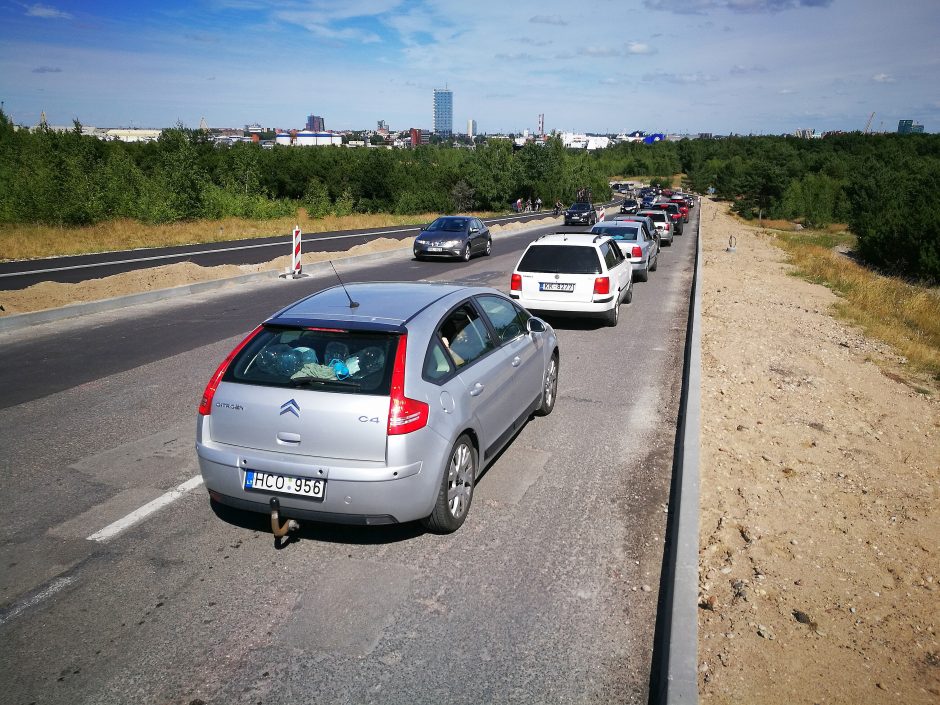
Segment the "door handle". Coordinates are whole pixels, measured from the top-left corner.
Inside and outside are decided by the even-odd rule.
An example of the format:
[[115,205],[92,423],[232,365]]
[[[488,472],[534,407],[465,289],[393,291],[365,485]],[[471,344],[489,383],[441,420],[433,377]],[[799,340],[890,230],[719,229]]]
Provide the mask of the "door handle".
[[485,387],[482,383],[479,382],[478,381],[470,391],[470,395],[474,397],[480,395],[483,391]]
[[518,367],[521,363],[521,358],[517,356],[512,359],[511,363],[513,367]]

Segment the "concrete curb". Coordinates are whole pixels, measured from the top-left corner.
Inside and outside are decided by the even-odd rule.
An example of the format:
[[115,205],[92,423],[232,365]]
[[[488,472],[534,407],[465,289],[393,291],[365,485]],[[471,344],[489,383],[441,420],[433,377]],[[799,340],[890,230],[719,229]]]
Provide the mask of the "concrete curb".
[[[0,317],[0,333],[10,332],[40,324],[59,321],[71,318],[196,294],[259,281],[276,281],[281,274],[276,269],[227,278],[212,280],[106,299],[69,305],[58,308]],[[401,247],[368,254],[332,258],[333,263],[341,263],[363,265],[397,256],[407,255],[410,259],[412,252],[410,244]],[[331,273],[331,269],[327,260],[304,265],[303,270],[305,274]],[[544,218],[534,225],[512,230],[507,232],[514,235],[539,227],[545,227]],[[495,233],[494,237],[503,237],[504,233]]]
[[698,636],[698,567],[699,545],[700,459],[701,391],[701,287],[702,245],[700,216],[697,224],[695,265],[686,338],[683,384],[673,470],[674,477],[667,534],[671,539],[664,562],[663,621],[663,662],[659,673],[658,694],[650,700],[660,705],[698,704],[697,658]]

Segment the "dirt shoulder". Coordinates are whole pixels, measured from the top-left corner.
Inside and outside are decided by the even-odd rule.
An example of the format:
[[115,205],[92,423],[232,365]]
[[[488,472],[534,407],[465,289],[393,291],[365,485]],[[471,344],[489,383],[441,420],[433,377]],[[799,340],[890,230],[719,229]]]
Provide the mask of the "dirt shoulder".
[[[790,275],[792,269],[767,235],[732,219],[724,206],[704,199],[701,208],[703,244],[703,298],[699,656],[699,682],[702,703],[937,703],[940,696],[940,645],[937,634],[940,611],[940,511],[940,403],[897,380],[904,362],[889,350],[827,314],[837,297],[827,289]],[[737,238],[736,253],[726,252],[729,234]]]

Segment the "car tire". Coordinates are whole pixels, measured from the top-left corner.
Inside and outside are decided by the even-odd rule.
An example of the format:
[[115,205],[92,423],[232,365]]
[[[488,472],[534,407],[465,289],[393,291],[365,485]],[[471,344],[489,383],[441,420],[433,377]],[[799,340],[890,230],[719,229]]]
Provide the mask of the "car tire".
[[635,277],[635,281],[642,282],[647,282],[649,277],[649,268],[647,264],[647,268],[641,271],[637,271]]
[[424,259],[424,257],[420,255],[416,254],[415,253],[414,258],[417,261],[423,261]]
[[633,293],[633,287],[631,286],[628,290],[626,295],[623,301],[623,303],[629,304],[632,303]]
[[550,360],[549,367],[546,371],[543,388],[542,400],[540,405],[535,411],[535,415],[540,416],[546,416],[550,414],[554,407],[557,396],[559,361],[557,353],[553,353]]
[[656,271],[658,268],[658,253],[654,258],[654,263],[649,267],[649,271]]
[[608,311],[605,319],[608,326],[612,327],[616,327],[619,321],[619,311],[621,302],[619,292],[615,300],[613,308]]
[[486,247],[484,253],[485,256],[490,256],[492,251],[492,242],[491,238],[488,238],[486,243]]
[[442,480],[432,513],[421,521],[425,527],[435,533],[453,533],[463,524],[470,509],[477,472],[478,456],[476,448],[467,434],[462,434],[454,444],[442,473]]
[[469,243],[467,243],[461,256],[461,258],[464,262],[468,262],[471,258],[471,247]]

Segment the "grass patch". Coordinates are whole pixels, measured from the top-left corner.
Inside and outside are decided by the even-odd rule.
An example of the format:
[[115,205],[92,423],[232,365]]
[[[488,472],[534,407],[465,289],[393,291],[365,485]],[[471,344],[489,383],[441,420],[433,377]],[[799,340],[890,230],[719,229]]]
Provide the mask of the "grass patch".
[[[216,221],[191,221],[159,225],[149,225],[128,219],[118,219],[84,227],[65,227],[34,225],[0,225],[0,250],[5,260],[20,260],[131,249],[184,245],[282,235],[286,236],[299,224],[304,234],[339,230],[377,228],[404,225],[425,224],[437,217],[436,213],[402,216],[387,214],[360,214],[338,217],[310,218],[302,207],[295,217],[273,219],[264,221],[233,218]],[[491,217],[494,213],[480,213],[479,217]]]
[[854,246],[854,236],[846,232],[805,231],[798,233],[775,233],[775,242],[786,251],[802,276],[809,280],[826,286],[841,296],[843,301],[837,305],[837,312],[843,318],[859,325],[870,335],[889,344],[905,357],[913,368],[930,373],[936,379],[940,379],[940,288],[916,285],[898,278],[881,275],[859,264],[841,250]]

